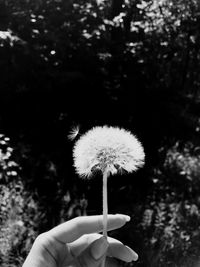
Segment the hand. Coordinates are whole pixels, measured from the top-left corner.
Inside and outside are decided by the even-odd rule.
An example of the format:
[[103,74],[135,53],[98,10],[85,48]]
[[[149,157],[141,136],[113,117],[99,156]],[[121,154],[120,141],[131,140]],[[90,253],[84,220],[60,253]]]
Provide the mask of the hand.
[[[116,258],[126,262],[136,261],[138,257],[134,251],[117,240],[109,237],[107,242],[104,237],[97,233],[102,231],[103,227],[103,216],[85,216],[83,217],[77,217],[58,226],[49,231],[42,234],[37,237],[28,256],[23,265],[23,267],[93,267],[99,267],[106,256],[106,266],[113,267],[118,266],[117,261],[113,259]],[[108,215],[108,230],[113,230],[122,227],[126,222],[130,220],[130,216],[119,214],[117,215]]]

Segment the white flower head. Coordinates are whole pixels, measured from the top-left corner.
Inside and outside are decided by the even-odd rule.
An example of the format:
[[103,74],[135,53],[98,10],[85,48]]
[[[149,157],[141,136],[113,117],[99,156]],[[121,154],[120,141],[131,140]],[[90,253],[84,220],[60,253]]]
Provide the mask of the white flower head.
[[80,176],[86,177],[90,177],[93,172],[99,170],[103,172],[106,170],[112,174],[115,174],[119,171],[126,170],[124,171],[131,172],[136,171],[138,168],[143,166],[145,156],[143,148],[141,144],[137,139],[131,132],[121,129],[117,127],[112,127],[105,126],[101,127],[95,127],[90,130],[79,139],[76,143],[73,151],[74,165],[77,172]]

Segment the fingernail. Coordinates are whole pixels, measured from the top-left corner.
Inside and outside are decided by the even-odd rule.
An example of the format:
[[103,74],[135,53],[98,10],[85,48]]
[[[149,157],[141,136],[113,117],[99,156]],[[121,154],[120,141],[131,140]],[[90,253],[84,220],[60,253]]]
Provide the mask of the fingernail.
[[131,219],[131,217],[127,215],[121,214],[115,214],[118,215],[122,216],[125,220],[127,222],[129,222]]
[[131,220],[130,216],[126,215],[125,214],[125,218],[126,222],[129,222]]
[[133,257],[133,261],[137,261],[138,259],[139,258],[137,253],[134,253]]
[[105,238],[103,237],[101,237],[101,238],[95,241],[94,242],[92,245],[91,249],[91,253],[92,257],[96,260],[100,259],[105,253],[109,245]]
[[128,256],[129,254],[128,261],[137,261],[138,259],[138,254],[129,247],[128,246],[124,246],[127,248],[127,254]]

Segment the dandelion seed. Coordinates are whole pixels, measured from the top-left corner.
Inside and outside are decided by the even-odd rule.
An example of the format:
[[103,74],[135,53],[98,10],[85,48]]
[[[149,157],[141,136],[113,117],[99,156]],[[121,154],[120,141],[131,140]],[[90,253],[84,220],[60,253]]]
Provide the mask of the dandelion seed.
[[73,126],[70,131],[67,137],[68,137],[69,140],[72,141],[76,138],[79,133],[80,129],[80,126],[78,125],[74,126]]
[[[145,156],[143,148],[141,144],[133,134],[128,131],[121,129],[117,127],[112,127],[105,126],[101,127],[95,127],[89,131],[78,140],[75,145],[73,150],[74,166],[78,174],[82,177],[90,178],[96,171],[101,171],[103,175],[103,234],[106,239],[107,237],[107,215],[108,211],[107,190],[107,179],[110,174],[115,174],[124,170],[128,172],[132,172],[143,166]],[[104,266],[104,262],[102,266]]]

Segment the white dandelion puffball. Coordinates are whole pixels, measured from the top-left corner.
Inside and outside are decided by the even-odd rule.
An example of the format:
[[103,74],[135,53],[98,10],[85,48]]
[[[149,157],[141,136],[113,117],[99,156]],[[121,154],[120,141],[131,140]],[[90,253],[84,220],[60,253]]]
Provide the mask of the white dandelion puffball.
[[112,127],[104,126],[102,127],[95,127],[90,130],[79,139],[76,143],[73,150],[74,166],[77,173],[81,176],[86,177],[90,177],[93,172],[99,170],[103,172],[106,171],[115,174],[119,171],[126,170],[124,171],[131,172],[136,171],[138,168],[143,166],[145,156],[143,148],[141,144],[137,139],[131,132],[121,129],[117,127]]

